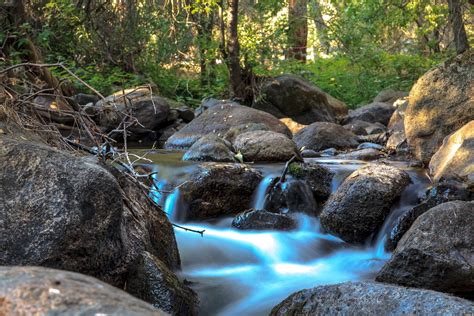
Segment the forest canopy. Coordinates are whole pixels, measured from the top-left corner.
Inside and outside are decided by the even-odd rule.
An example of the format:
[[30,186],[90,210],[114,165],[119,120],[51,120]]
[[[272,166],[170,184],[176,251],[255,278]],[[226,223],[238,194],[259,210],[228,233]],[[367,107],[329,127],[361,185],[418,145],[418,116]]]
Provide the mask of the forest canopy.
[[[335,97],[342,100],[352,107],[365,104],[383,89],[409,90],[416,79],[432,66],[472,45],[474,34],[472,2],[460,0],[267,0],[158,0],[27,0],[17,1],[5,0],[0,2],[2,19],[0,68],[31,59],[33,44],[38,58],[45,63],[62,63],[89,84],[105,94],[120,89],[147,83],[155,85],[161,94],[196,107],[204,97],[232,97],[249,104],[258,96],[258,84],[266,76],[292,72],[304,77]],[[71,76],[62,67],[53,68],[53,75],[65,81]],[[88,88],[80,83],[74,83],[77,91],[87,92]]]

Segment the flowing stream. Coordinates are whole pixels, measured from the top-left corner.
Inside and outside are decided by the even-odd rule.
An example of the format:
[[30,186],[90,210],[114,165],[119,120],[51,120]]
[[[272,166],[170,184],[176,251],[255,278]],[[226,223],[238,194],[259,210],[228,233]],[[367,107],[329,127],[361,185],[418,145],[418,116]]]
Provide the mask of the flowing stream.
[[[303,214],[298,217],[299,225],[297,230],[289,232],[269,231],[242,231],[231,228],[231,218],[207,223],[183,223],[186,227],[198,230],[205,230],[204,236],[178,229],[175,230],[182,263],[181,277],[191,282],[191,287],[198,293],[200,301],[200,314],[205,315],[268,315],[270,309],[295,291],[320,285],[367,279],[372,279],[390,255],[384,251],[383,245],[387,234],[392,228],[397,218],[417,202],[418,195],[427,189],[429,182],[422,170],[409,168],[402,162],[395,164],[409,173],[413,183],[407,187],[398,203],[394,205],[378,236],[374,236],[373,241],[365,246],[352,246],[344,243],[337,237],[321,232],[318,219]],[[147,156],[154,162],[147,166],[156,172],[155,181],[160,190],[168,190],[184,181],[198,164],[180,161],[182,153],[170,152],[156,152]],[[332,188],[333,192],[350,173],[364,165],[365,162],[317,158],[308,160],[317,162],[331,169],[334,173]],[[154,199],[163,206],[164,210],[172,220],[179,220],[186,208],[181,199],[179,189],[169,194],[159,192],[153,195]],[[274,176],[281,174],[285,164],[258,164],[253,166],[263,172],[264,178],[254,194],[254,198],[251,207],[262,208],[265,190]]]

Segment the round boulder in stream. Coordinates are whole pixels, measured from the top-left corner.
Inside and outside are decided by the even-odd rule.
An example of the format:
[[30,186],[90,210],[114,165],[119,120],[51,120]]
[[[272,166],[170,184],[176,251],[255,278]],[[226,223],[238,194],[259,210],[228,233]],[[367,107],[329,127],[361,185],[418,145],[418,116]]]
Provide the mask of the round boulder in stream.
[[472,299],[474,298],[474,257],[473,253],[474,245],[474,201],[469,202],[461,201],[453,201],[438,205],[420,216],[400,241],[391,258],[384,266],[377,276],[376,281],[392,283],[408,286],[425,288],[439,291],[452,293]]
[[262,179],[260,172],[244,164],[220,163],[204,163],[192,173],[189,180],[180,187],[180,190],[183,201],[187,206],[187,210],[185,214],[177,214],[177,220],[201,220],[218,217],[231,214],[237,214],[248,209],[251,202],[252,195]]
[[299,148],[304,147],[307,149],[318,151],[328,148],[345,149],[358,147],[357,136],[340,125],[339,124],[324,122],[316,122],[302,129],[295,134],[293,138]]
[[281,122],[276,118],[270,114],[244,106],[238,105],[234,103],[227,103],[214,106],[200,115],[183,128],[169,138],[165,144],[165,148],[170,149],[187,149],[193,145],[200,138],[209,134],[214,134],[220,137],[224,137],[227,132],[233,127],[244,124],[253,123],[264,123],[270,130],[288,135],[291,138],[291,131]]
[[410,183],[410,179],[407,173],[394,167],[378,164],[370,164],[352,173],[329,199],[326,203],[320,216],[322,227],[331,233],[339,237],[347,242],[356,243],[361,243],[377,231],[384,221],[396,199],[399,198],[405,187]]
[[271,310],[270,316],[303,315],[419,315],[470,315],[474,313],[474,304],[467,300],[428,290],[414,289],[372,282],[348,282],[334,285],[326,285],[304,290],[293,294]]
[[238,135],[233,143],[236,151],[241,152],[245,161],[255,161],[253,162],[263,161],[267,162],[274,161],[288,161],[294,156],[301,157],[295,143],[285,135],[283,134],[270,131],[251,131]]
[[244,230],[291,230],[296,228],[296,222],[292,218],[287,215],[274,213],[263,210],[250,209],[249,210],[237,215],[232,222],[232,226],[239,229]]
[[201,138],[189,148],[184,155],[182,159],[186,161],[203,161],[226,162],[236,162],[235,157],[234,159],[235,153],[232,151],[232,147],[231,143],[215,135],[211,134]]

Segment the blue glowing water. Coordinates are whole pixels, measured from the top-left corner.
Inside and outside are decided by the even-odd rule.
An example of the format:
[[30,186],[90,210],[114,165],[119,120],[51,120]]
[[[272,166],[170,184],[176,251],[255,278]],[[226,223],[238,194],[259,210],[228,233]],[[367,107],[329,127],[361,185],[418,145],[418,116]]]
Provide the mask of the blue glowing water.
[[[318,219],[301,214],[298,218],[298,230],[290,232],[266,231],[262,232],[240,231],[230,227],[231,218],[211,223],[185,223],[186,227],[198,230],[205,230],[204,236],[177,229],[175,232],[182,261],[181,277],[191,282],[192,288],[198,293],[200,301],[200,314],[205,315],[267,315],[272,307],[294,292],[319,285],[372,278],[390,256],[383,247],[387,232],[391,230],[396,219],[412,205],[416,203],[417,194],[426,189],[427,181],[422,173],[410,171],[413,183],[405,190],[399,203],[395,205],[375,241],[363,247],[357,247],[348,245],[336,237],[323,233],[320,228]],[[170,164],[158,164],[152,167],[159,173],[156,179],[160,191],[183,182],[195,165],[174,161]],[[283,164],[255,165],[264,174],[264,178],[255,193],[253,202],[249,207],[262,208],[267,188],[274,176],[281,174]],[[332,185],[333,192],[349,174],[364,164],[357,161],[340,161],[319,159],[318,161],[332,170],[335,174]],[[168,193],[156,193],[152,195],[163,207],[171,219],[179,219],[179,214],[187,208],[181,202],[179,189]]]

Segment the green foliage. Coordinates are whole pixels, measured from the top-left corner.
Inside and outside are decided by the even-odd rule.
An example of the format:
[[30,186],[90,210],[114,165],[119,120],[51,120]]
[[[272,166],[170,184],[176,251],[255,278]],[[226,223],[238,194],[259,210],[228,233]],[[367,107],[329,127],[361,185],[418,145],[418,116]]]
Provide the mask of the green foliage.
[[[126,72],[117,67],[105,69],[99,69],[95,66],[90,65],[88,66],[77,67],[73,64],[67,64],[66,62],[67,67],[77,75],[77,76],[100,92],[105,95],[111,94],[119,90],[141,85],[142,85],[150,82],[144,78],[132,73]],[[74,86],[78,92],[91,93],[91,91],[84,85],[71,77],[71,75],[61,68],[56,68],[51,71],[56,77],[62,80],[69,80],[74,83]]]
[[[0,59],[0,65],[27,60],[26,38],[31,38],[42,48],[44,61],[50,63],[62,62],[84,80],[106,95],[116,90],[146,83],[154,83],[163,95],[196,107],[204,97],[226,97],[228,90],[228,71],[219,45],[220,5],[224,4],[224,22],[228,21],[226,1],[202,0],[180,2],[166,1],[165,3],[141,0],[111,1],[29,0],[32,20],[14,30],[0,31],[0,44],[9,36],[16,38],[14,49],[8,52],[9,62]],[[258,77],[290,73],[301,75],[332,95],[353,107],[367,103],[381,90],[389,88],[407,91],[419,76],[452,53],[449,33],[447,4],[443,1],[427,0],[318,0],[319,6],[314,6],[316,0],[309,1],[308,21],[309,25],[308,48],[311,57],[307,64],[287,60],[288,40],[288,1],[272,0],[241,1],[238,25],[242,67],[251,68]],[[322,32],[315,22],[317,13],[324,21],[325,27]],[[57,69],[53,72],[61,79],[69,79],[69,74]],[[322,38],[329,44],[330,50],[322,49]],[[76,83],[77,90],[87,92],[86,87]],[[468,27],[468,32],[472,42],[473,28]],[[200,74],[200,66],[206,73]]]

